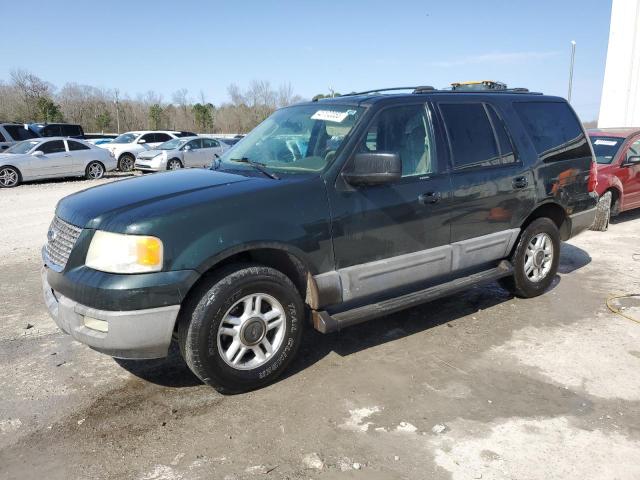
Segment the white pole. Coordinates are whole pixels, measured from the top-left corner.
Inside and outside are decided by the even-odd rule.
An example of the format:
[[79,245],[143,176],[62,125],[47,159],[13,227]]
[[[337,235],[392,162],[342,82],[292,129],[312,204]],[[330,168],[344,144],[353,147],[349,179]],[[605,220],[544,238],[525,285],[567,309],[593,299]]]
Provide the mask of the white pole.
[[576,43],[573,39],[571,42],[571,52],[570,67],[569,78],[568,93],[568,97],[567,97],[569,104],[571,101],[572,94],[573,74],[574,70],[575,56]]

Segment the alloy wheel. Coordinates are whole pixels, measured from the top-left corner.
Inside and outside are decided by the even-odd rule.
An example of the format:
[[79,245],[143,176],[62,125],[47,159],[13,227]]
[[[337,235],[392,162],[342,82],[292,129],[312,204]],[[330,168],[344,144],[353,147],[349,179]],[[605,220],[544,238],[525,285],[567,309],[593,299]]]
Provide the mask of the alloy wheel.
[[247,370],[259,367],[266,363],[282,345],[286,328],[284,307],[273,296],[262,293],[255,293],[244,297],[238,301],[227,311],[219,325],[217,339],[219,353],[224,362],[234,369]]
[[104,174],[104,169],[101,164],[97,162],[94,162],[89,165],[88,170],[88,174],[91,179],[101,179]]
[[546,233],[539,233],[531,239],[526,249],[524,267],[525,273],[528,279],[533,282],[538,282],[545,278],[549,273],[551,269],[553,261],[554,249],[553,243],[551,237]]
[[2,168],[0,171],[0,186],[5,187],[11,187],[15,186],[18,182],[18,173],[14,169],[10,168]]

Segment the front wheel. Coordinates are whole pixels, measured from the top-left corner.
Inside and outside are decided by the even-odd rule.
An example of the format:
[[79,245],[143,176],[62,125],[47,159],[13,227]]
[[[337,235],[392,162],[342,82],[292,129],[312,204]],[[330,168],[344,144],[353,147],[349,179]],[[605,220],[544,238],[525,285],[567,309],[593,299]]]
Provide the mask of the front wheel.
[[558,228],[554,222],[548,218],[538,218],[529,224],[521,234],[520,238],[511,258],[514,270],[513,276],[502,279],[500,283],[505,288],[520,297],[529,298],[542,294],[551,284],[557,272],[560,252],[560,238]]
[[20,174],[16,168],[9,166],[5,166],[0,169],[0,188],[9,188],[17,186],[20,182]]
[[180,315],[178,337],[181,351],[188,366],[205,383],[225,393],[236,393],[258,388],[271,382],[279,376],[293,358],[300,344],[304,317],[304,307],[298,291],[289,278],[275,269],[258,265],[237,265],[224,270],[204,283],[185,305]]
[[85,172],[85,179],[96,180],[101,179],[105,173],[105,168],[100,162],[96,161],[91,161],[87,166]]
[[135,158],[131,154],[125,153],[120,157],[118,165],[119,170],[123,172],[129,172],[133,170],[135,162]]
[[177,159],[171,159],[167,164],[167,170],[177,170],[182,168],[182,163]]

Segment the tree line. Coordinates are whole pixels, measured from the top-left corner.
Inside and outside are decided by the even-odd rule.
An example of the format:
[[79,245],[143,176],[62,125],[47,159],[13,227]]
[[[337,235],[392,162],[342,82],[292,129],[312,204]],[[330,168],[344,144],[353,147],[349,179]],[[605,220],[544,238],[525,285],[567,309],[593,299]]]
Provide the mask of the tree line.
[[275,88],[267,81],[254,79],[245,90],[233,83],[227,87],[228,100],[217,106],[207,101],[202,91],[194,101],[187,89],[177,89],[167,101],[159,94],[153,91],[138,95],[134,98],[124,95],[117,89],[106,89],[70,82],[58,88],[27,70],[13,70],[6,81],[0,80],[0,121],[21,123],[42,122],[64,122],[81,124],[86,132],[120,132],[149,129],[188,130],[200,133],[244,133],[249,131],[268,116],[277,108],[300,102],[303,98],[295,94],[291,85],[287,83]]

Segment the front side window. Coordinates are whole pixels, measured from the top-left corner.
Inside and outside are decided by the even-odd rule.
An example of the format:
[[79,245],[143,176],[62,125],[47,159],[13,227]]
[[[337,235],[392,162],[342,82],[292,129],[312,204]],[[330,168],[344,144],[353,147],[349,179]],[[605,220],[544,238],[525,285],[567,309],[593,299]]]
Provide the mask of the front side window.
[[138,136],[138,134],[132,133],[127,133],[117,136],[114,140],[113,138],[112,143],[121,144],[126,144],[134,142]]
[[449,104],[440,104],[440,109],[442,113],[452,153],[454,168],[463,168],[499,165],[501,161],[500,155],[492,127],[484,103],[451,103]]
[[153,142],[165,142],[172,139],[173,137],[165,133],[156,133],[154,136],[155,140],[154,138]]
[[145,141],[145,143],[155,143],[156,141],[156,134],[152,133],[149,133],[144,135],[139,139]]
[[172,150],[180,148],[185,145],[186,141],[179,138],[176,138],[163,143],[155,148],[158,150]]
[[189,145],[191,149],[192,150],[196,150],[201,148],[201,140],[199,139],[198,139],[190,141],[187,145]]
[[590,138],[596,159],[597,164],[610,164],[619,150],[625,138],[614,137],[590,136]]
[[630,157],[635,156],[640,156],[640,140],[638,140],[633,143],[632,143],[627,151],[626,157],[627,161]]
[[402,163],[402,177],[433,173],[435,165],[434,145],[430,121],[425,106],[421,104],[387,108],[380,112],[369,127],[360,147],[359,152],[379,152],[398,153]]
[[246,169],[250,167],[243,167],[243,159],[262,164],[268,169],[286,173],[309,173],[322,171],[333,161],[346,139],[361,116],[364,109],[356,106],[318,102],[312,105],[301,105],[283,108],[275,112],[245,137],[242,141],[223,155],[218,165],[224,169]]
[[577,118],[567,103],[561,102],[514,102],[514,107],[530,137],[541,160],[547,162],[591,156],[591,150]]
[[4,135],[3,136],[2,132],[0,132],[0,142],[4,142],[6,141]]
[[203,148],[215,148],[220,146],[219,142],[213,139],[203,139]]
[[67,143],[70,152],[71,151],[86,150],[90,149],[90,147],[86,145],[79,142],[68,140]]
[[37,148],[45,154],[52,154],[59,153],[67,151],[66,150],[63,140],[52,140],[54,141],[44,142]]
[[82,136],[82,132],[80,126],[78,125],[60,125],[61,135],[64,136],[70,136],[68,137],[77,136]]

